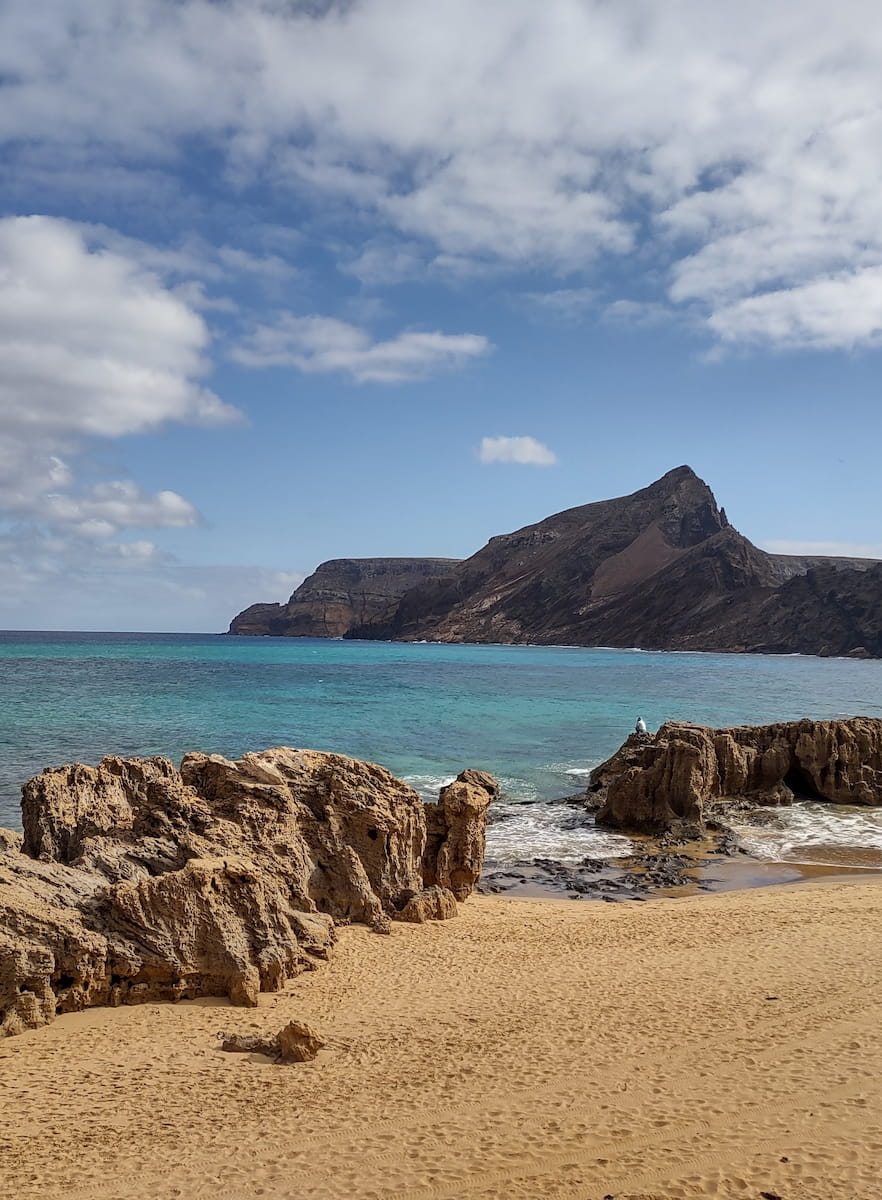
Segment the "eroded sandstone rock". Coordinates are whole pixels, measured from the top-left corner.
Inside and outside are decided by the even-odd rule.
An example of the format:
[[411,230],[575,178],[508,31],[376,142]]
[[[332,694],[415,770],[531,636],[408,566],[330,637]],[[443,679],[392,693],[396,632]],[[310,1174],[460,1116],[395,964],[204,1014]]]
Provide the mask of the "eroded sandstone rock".
[[323,1048],[325,1044],[324,1040],[308,1024],[292,1020],[280,1030],[277,1036],[280,1054],[280,1062],[300,1062],[309,1061],[315,1058],[319,1050]]
[[279,1063],[305,1062],[313,1060],[326,1043],[315,1030],[305,1023],[292,1020],[275,1035],[268,1037],[255,1034],[220,1034],[222,1041],[221,1050],[233,1052],[259,1053],[272,1058]]
[[753,727],[749,726],[714,729],[685,723],[667,722],[654,736],[633,734],[612,757],[592,772],[587,795],[596,803],[600,799],[597,823],[635,830],[657,830],[680,826],[702,828],[711,807],[740,799],[763,805],[790,804],[795,796],[843,804],[882,805],[882,719],[860,718],[826,721],[806,720]]
[[456,898],[448,888],[433,885],[423,889],[418,893],[408,899],[404,905],[395,915],[396,920],[412,923],[423,923],[429,920],[441,920],[450,918],[456,914]]
[[[335,939],[335,922],[360,921],[386,933],[391,917],[413,921],[447,918],[456,912],[451,892],[435,886],[443,875],[461,900],[470,892],[483,856],[483,815],[497,785],[481,772],[464,772],[437,806],[425,806],[416,792],[381,767],[333,754],[277,747],[231,762],[217,755],[187,754],[178,772],[168,760],[105,758],[96,768],[76,764],[42,772],[23,787],[24,839],[4,830],[0,847],[0,1036],[45,1023],[56,1013],[95,1005],[225,994],[236,1004],[256,1005],[259,992],[276,990],[285,980],[326,958]],[[432,827],[431,848],[427,848],[427,815]]]
[[486,817],[488,806],[498,794],[498,783],[492,775],[478,770],[466,770],[459,775],[454,782],[441,790],[438,802],[426,806],[428,832],[423,860],[423,878],[426,886],[438,885],[451,891],[457,900],[463,900],[470,894],[478,880],[483,863],[486,833]]

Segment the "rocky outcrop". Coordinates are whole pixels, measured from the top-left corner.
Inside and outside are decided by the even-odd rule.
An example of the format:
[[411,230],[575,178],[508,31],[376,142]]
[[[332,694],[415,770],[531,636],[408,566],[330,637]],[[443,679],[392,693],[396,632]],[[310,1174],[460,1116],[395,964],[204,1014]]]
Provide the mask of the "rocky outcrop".
[[487,809],[490,803],[498,794],[498,785],[494,777],[482,771],[468,770],[461,773],[454,782],[442,789],[437,803],[426,805],[427,835],[423,863],[423,877],[426,884],[449,890],[458,901],[470,895],[480,876],[484,858]]
[[296,590],[287,605],[253,605],[234,620],[229,632],[461,642],[529,642],[549,645],[632,646],[661,650],[704,650],[882,656],[882,564],[860,559],[832,559],[766,554],[733,529],[710,489],[689,467],[680,466],[634,494],[573,508],[497,538],[462,563],[435,559],[340,559],[324,564]]
[[238,1004],[255,1005],[260,991],[275,991],[288,977],[313,967],[330,952],[336,922],[360,921],[387,932],[390,919],[420,920],[450,917],[471,889],[483,854],[483,815],[497,787],[493,778],[468,770],[449,789],[457,799],[425,807],[417,793],[380,766],[332,754],[277,747],[231,762],[217,755],[187,754],[178,771],[169,760],[105,758],[96,768],[75,764],[42,772],[24,785],[22,806],[24,838],[5,830],[0,837],[0,1036],[45,1023],[56,1013],[95,1005],[225,994]]
[[445,576],[458,565],[458,560],[423,558],[373,558],[369,559],[336,559],[325,562],[295,590],[286,604],[254,604],[236,616],[231,623],[229,633],[237,635],[304,636],[333,638],[353,635],[354,630],[382,623],[389,619],[401,597],[410,589],[438,576]]
[[754,727],[750,726],[715,729],[683,723],[668,722],[654,735],[634,733],[612,757],[592,772],[586,797],[594,805],[599,804],[597,823],[640,832],[682,827],[701,831],[709,814],[737,800],[762,805],[790,804],[795,797],[853,805],[882,806],[882,719],[854,718],[847,720],[819,721],[805,720]]
[[304,1062],[313,1060],[326,1043],[315,1030],[305,1023],[290,1020],[276,1035],[269,1037],[259,1035],[221,1034],[222,1041],[221,1048],[225,1051],[264,1054],[278,1063]]
[[[277,603],[254,603],[234,617],[229,629],[229,633],[245,636],[285,636],[285,632],[290,623],[287,617],[287,605]],[[324,632],[319,632],[313,636],[334,636]],[[324,631],[325,625],[323,621],[321,627]]]

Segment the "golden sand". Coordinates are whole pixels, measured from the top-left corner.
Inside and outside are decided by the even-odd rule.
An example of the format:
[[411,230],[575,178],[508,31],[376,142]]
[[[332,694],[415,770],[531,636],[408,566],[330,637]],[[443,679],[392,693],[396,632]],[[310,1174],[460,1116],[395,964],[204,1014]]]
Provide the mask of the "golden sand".
[[[648,1200],[710,1196],[794,1200],[881,1200],[882,1190],[882,880],[874,877],[625,905],[472,898],[453,922],[396,927],[389,938],[355,927],[343,929],[334,961],[248,1011],[214,1001],[88,1011],[0,1044],[0,1195],[19,1198],[250,1197],[345,1200],[521,1200]],[[275,1066],[263,1057],[222,1053],[217,1031],[275,1031],[294,1016],[322,1031],[329,1045],[311,1065]]]

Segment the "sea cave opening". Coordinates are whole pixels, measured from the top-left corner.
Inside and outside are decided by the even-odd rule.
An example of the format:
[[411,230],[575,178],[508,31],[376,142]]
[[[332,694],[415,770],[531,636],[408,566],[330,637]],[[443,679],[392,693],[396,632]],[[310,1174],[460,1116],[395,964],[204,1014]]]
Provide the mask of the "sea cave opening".
[[810,774],[797,763],[793,763],[784,777],[783,782],[794,794],[797,798],[824,802],[828,799],[818,791]]

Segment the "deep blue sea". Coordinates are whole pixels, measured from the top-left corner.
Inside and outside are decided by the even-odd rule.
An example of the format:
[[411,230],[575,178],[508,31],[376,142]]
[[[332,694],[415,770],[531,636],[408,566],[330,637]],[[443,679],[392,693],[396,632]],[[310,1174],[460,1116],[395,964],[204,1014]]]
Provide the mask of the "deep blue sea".
[[[488,836],[488,856],[502,862],[536,855],[570,859],[627,849],[627,840],[573,820],[573,809],[548,802],[583,788],[589,769],[615,750],[642,714],[652,730],[668,718],[720,725],[812,717],[882,716],[882,662],[800,657],[665,653],[604,649],[419,644],[189,635],[0,632],[0,824],[20,828],[20,785],[44,766],[76,761],[95,763],[105,754],[180,756],[192,748],[237,757],[246,751],[281,745],[336,751],[384,764],[429,797],[466,766],[488,769],[501,779],[505,796]],[[857,846],[882,853],[882,810],[839,809],[805,803],[782,814],[770,827],[751,834],[757,852],[772,858],[823,860],[825,846]]]

